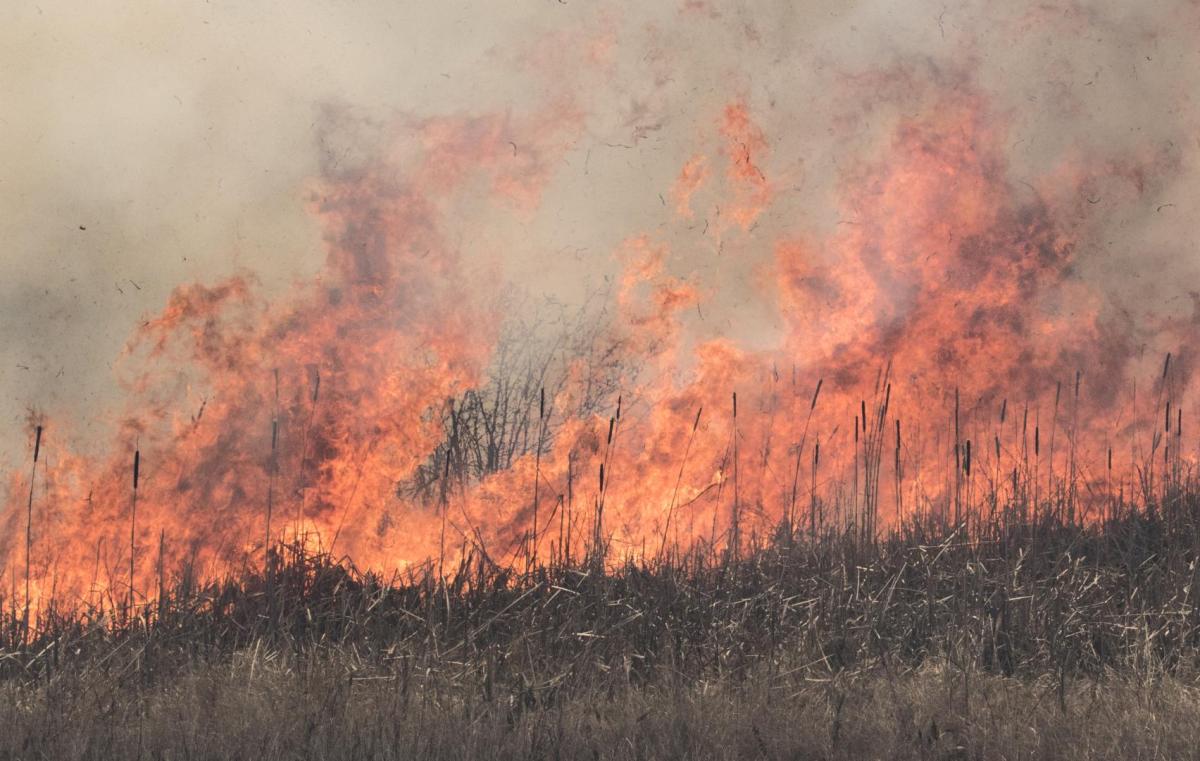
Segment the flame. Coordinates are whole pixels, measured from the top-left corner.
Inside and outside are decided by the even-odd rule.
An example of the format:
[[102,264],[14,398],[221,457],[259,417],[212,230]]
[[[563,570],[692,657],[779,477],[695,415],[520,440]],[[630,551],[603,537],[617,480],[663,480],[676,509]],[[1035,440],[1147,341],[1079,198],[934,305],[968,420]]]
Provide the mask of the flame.
[[[1103,297],[1076,274],[1086,230],[1073,192],[1095,180],[1085,167],[1056,167],[1028,188],[1008,177],[1004,115],[990,111],[985,97],[960,84],[893,124],[888,141],[845,171],[839,190],[841,223],[824,239],[793,230],[773,238],[755,228],[774,203],[767,138],[745,101],[735,99],[711,120],[723,160],[696,153],[686,162],[671,193],[678,216],[691,217],[691,198],[723,161],[726,232],[775,253],[768,291],[786,329],[776,348],[755,351],[722,337],[695,343],[686,321],[712,287],[671,275],[672,250],[655,236],[631,234],[616,256],[621,268],[612,316],[593,343],[620,358],[617,393],[602,413],[586,403],[599,370],[583,356],[572,359],[560,384],[528,413],[526,442],[506,465],[442,487],[437,497],[408,495],[402,487],[448,445],[447,409],[487,384],[503,316],[483,299],[448,235],[463,187],[483,182],[495,200],[525,213],[535,208],[558,160],[577,141],[585,116],[567,99],[525,119],[507,116],[429,119],[370,166],[323,176],[310,197],[329,251],[324,271],[277,300],[264,299],[250,274],[175,289],[163,311],[140,327],[127,349],[129,401],[107,457],[72,453],[64,423],[51,421],[35,480],[31,597],[55,594],[77,600],[150,598],[159,563],[192,562],[209,575],[229,572],[277,541],[303,541],[369,568],[396,569],[476,548],[498,562],[579,557],[602,543],[613,558],[705,542],[735,548],[778,526],[870,529],[919,513],[943,515],[1009,482],[1028,488],[1056,469],[1074,492],[1105,480],[1107,452],[1118,448],[1118,470],[1158,448],[1159,409],[1128,394],[1146,368],[1141,346],[1188,348],[1198,317],[1139,326],[1105,312]],[[10,475],[2,560],[14,585],[24,571],[29,473]],[[1168,403],[1166,434],[1180,435],[1168,409],[1190,390],[1190,365],[1177,359],[1153,380],[1154,404]],[[1096,172],[1125,179],[1139,193],[1137,165],[1099,164]],[[421,153],[415,165],[404,164],[414,133]],[[131,468],[136,452],[141,464],[136,489]]]

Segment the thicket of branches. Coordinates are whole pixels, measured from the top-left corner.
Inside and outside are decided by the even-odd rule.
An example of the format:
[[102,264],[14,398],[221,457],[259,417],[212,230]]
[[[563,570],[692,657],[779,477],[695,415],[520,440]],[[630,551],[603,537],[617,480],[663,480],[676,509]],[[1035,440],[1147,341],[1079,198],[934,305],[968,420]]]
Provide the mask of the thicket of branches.
[[[634,371],[625,355],[620,338],[612,334],[602,306],[606,301],[604,294],[597,294],[575,308],[551,301],[530,305],[522,303],[505,304],[502,310],[510,314],[495,348],[485,384],[447,402],[439,412],[445,438],[415,474],[398,487],[403,495],[434,501],[467,484],[511,467],[513,462],[541,446],[545,452],[552,444],[563,420],[597,414],[616,394],[622,379]],[[567,385],[574,364],[583,383],[572,409],[546,409]]]

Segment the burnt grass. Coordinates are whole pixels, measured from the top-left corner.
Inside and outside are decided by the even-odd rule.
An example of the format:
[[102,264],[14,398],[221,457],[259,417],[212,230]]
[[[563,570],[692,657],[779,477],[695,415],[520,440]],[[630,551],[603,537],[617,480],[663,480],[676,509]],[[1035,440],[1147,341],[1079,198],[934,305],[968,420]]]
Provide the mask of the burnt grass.
[[27,632],[16,609],[6,615],[1,661],[0,756],[18,758],[736,758],[1053,758],[1184,757],[1200,738],[1196,693],[1200,614],[1195,599],[1200,528],[1200,495],[1183,488],[1157,506],[1113,511],[1118,517],[1085,525],[1047,518],[1036,523],[996,522],[967,530],[942,524],[908,525],[872,543],[850,533],[754,536],[737,555],[704,546],[651,561],[588,558],[518,571],[471,552],[443,579],[431,565],[388,579],[292,546],[278,546],[267,568],[249,568],[239,577],[199,582],[185,568],[164,581],[160,598],[135,608],[49,610]]

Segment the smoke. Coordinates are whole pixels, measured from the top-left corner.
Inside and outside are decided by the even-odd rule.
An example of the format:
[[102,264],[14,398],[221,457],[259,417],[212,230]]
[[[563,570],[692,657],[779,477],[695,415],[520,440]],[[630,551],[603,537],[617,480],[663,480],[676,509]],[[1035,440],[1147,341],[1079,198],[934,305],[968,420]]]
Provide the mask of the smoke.
[[[208,541],[178,502],[223,510],[242,535],[259,536],[254,502],[267,487],[264,409],[273,406],[293,435],[280,447],[300,467],[301,503],[339,533],[352,503],[351,538],[368,558],[420,557],[436,529],[427,513],[395,538],[390,478],[415,470],[439,443],[427,410],[481,380],[498,327],[497,292],[578,305],[597,291],[613,292],[629,360],[661,371],[645,393],[666,411],[636,434],[642,449],[617,460],[650,502],[671,491],[679,434],[723,404],[731,384],[778,374],[776,348],[811,373],[837,363],[828,394],[846,393],[890,357],[912,378],[947,387],[962,365],[991,375],[972,386],[981,395],[1017,378],[1050,384],[1086,361],[1105,409],[1116,410],[1123,380],[1188,342],[1200,265],[1190,221],[1199,199],[1200,4],[1183,2],[1083,4],[884,2],[590,4],[552,1],[513,4],[261,3],[256,5],[42,4],[19,10],[0,33],[4,117],[0,117],[0,225],[9,277],[0,286],[0,416],[8,458],[25,457],[28,407],[49,413],[48,452],[64,461],[159,425],[178,428],[217,396],[227,425],[158,457],[163,517],[173,536]],[[501,499],[537,479],[567,483],[578,456],[607,458],[584,418],[568,421],[544,463],[519,462],[468,500],[472,519],[493,510],[495,535],[530,518]],[[771,455],[790,473],[787,424],[746,422],[712,424],[692,455],[701,465],[683,491],[697,498],[724,477],[730,437],[765,441],[758,492],[744,492],[765,511],[788,486],[766,480]],[[361,404],[382,418],[350,420],[304,400],[320,368],[341,374],[325,391],[351,413]],[[102,519],[121,521],[121,455],[100,470],[113,496]],[[614,506],[631,541],[659,531],[653,517]],[[696,370],[694,387],[672,386],[680,366]],[[284,393],[271,389],[270,365],[283,368]],[[442,363],[436,379],[408,371]]]

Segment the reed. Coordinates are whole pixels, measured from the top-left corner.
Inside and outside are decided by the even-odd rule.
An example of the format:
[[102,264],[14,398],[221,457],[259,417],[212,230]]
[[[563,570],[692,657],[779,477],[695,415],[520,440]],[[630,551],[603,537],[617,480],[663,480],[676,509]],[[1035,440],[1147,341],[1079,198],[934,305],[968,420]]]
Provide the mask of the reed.
[[663,527],[662,542],[659,549],[659,557],[665,553],[669,534],[671,521],[673,517],[678,495],[687,461],[692,448],[701,417],[703,407],[698,407],[694,421],[690,431],[683,455],[681,459],[680,466],[672,493]]
[[137,502],[140,473],[140,446],[135,446],[135,450],[132,468],[132,490],[130,502],[129,561],[129,587],[127,617],[132,617],[135,609],[136,601],[136,542],[137,520]]
[[31,600],[31,563],[33,547],[33,539],[32,532],[34,491],[43,430],[43,426],[39,424],[36,428],[27,505],[25,543],[24,606],[22,618],[24,630],[28,631]]

